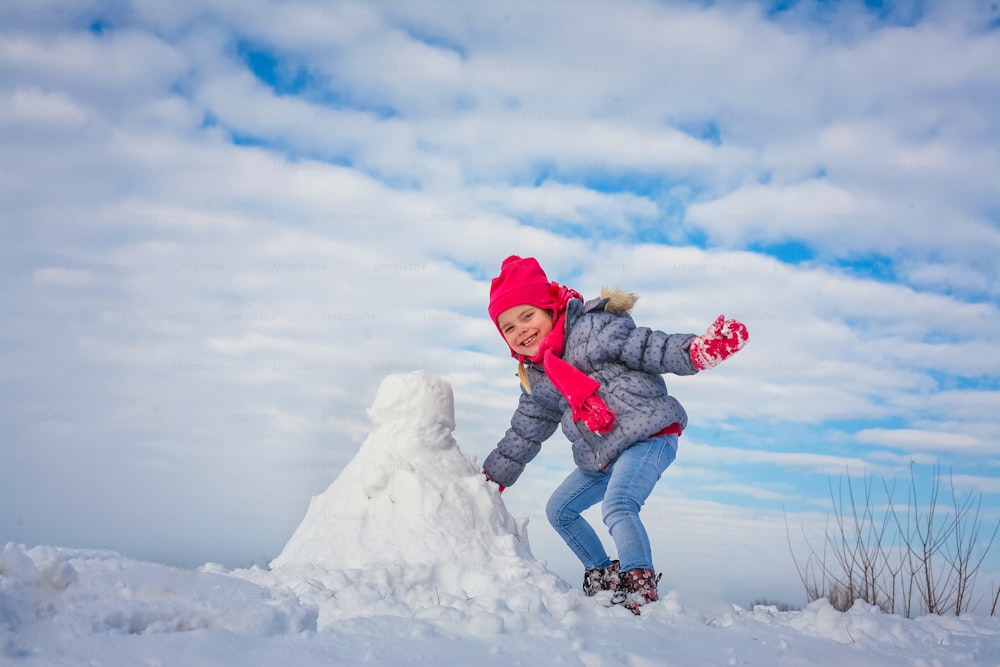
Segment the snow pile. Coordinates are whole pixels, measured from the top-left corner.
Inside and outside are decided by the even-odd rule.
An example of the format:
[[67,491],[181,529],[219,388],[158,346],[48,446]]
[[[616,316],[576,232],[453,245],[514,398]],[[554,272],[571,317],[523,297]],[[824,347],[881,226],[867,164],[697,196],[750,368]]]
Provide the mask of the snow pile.
[[92,635],[134,635],[182,632],[212,628],[243,635],[267,636],[316,629],[316,611],[300,604],[288,591],[263,588],[250,582],[205,569],[195,572],[155,564],[128,560],[113,552],[35,547],[30,549],[9,543],[0,552],[0,657],[31,653],[29,647],[49,644],[48,636],[81,637]]
[[447,383],[420,371],[409,374],[388,376],[383,382],[368,413],[375,427],[354,458],[324,493],[313,498],[306,516],[280,555],[271,562],[273,568],[303,565],[339,568],[369,568],[383,564],[406,563],[453,564],[470,569],[490,569],[494,558],[508,556],[531,557],[526,535],[506,510],[495,490],[491,491],[473,461],[461,453],[451,433],[455,426],[452,390]]
[[462,453],[452,435],[455,426],[453,391],[448,383],[423,371],[385,377],[368,412],[374,428],[355,456],[325,492],[313,498],[305,517],[279,556],[271,562],[271,573],[250,572],[245,575],[260,582],[279,581],[321,609],[321,626],[333,620],[362,613],[441,617],[454,612],[473,613],[484,631],[492,632],[522,625],[524,611],[559,617],[579,602],[565,584],[532,557],[524,522],[510,516],[495,486],[487,482],[473,460]]
[[773,625],[805,636],[829,640],[845,645],[849,644],[861,648],[878,648],[888,644],[901,650],[930,645],[946,646],[950,644],[953,632],[961,632],[969,628],[969,617],[962,619],[946,615],[931,615],[911,620],[900,616],[884,614],[879,608],[859,600],[846,612],[837,611],[824,597],[811,603],[801,612],[783,613],[773,606],[757,606],[751,611],[737,608],[712,622],[721,628],[751,622]]

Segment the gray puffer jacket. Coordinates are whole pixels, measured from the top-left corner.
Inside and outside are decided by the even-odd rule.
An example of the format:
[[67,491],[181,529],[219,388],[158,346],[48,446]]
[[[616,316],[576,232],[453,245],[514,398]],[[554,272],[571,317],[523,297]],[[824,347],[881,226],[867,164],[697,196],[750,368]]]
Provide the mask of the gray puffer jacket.
[[562,358],[600,383],[598,394],[616,414],[616,423],[609,433],[602,435],[592,432],[581,421],[573,422],[570,405],[546,375],[541,365],[526,364],[531,392],[523,391],[507,432],[484,462],[483,469],[492,480],[505,487],[513,486],[525,467],[540,451],[541,443],[550,437],[561,423],[564,433],[571,443],[575,464],[582,469],[596,471],[614,461],[625,449],[674,423],[686,427],[687,415],[680,403],[668,393],[661,374],[691,375],[698,372],[691,360],[688,347],[695,334],[669,334],[636,325],[629,313],[637,297],[618,291],[604,291],[601,298],[584,303],[572,299],[566,306],[566,341]]

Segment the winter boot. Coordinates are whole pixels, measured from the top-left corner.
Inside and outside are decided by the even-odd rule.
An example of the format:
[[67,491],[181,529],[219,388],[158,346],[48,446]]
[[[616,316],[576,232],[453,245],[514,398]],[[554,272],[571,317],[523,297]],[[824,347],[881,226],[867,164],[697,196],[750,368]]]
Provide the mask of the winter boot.
[[640,607],[650,602],[658,600],[657,585],[663,574],[657,574],[651,569],[635,569],[620,574],[621,590],[625,592],[624,606],[636,615],[640,615]]
[[607,590],[615,592],[620,591],[620,574],[619,576],[620,562],[614,559],[609,565],[599,568],[589,569],[585,571],[583,586],[583,590],[587,596],[593,596],[602,591]]

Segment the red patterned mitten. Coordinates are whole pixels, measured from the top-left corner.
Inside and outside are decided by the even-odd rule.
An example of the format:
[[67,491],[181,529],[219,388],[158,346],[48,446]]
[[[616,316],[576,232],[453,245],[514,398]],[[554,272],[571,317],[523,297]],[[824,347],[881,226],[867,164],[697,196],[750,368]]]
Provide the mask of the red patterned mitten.
[[745,325],[733,319],[726,319],[724,315],[720,315],[708,329],[700,336],[693,339],[690,345],[690,355],[693,363],[700,370],[705,370],[714,367],[727,358],[744,347],[748,339],[748,332]]

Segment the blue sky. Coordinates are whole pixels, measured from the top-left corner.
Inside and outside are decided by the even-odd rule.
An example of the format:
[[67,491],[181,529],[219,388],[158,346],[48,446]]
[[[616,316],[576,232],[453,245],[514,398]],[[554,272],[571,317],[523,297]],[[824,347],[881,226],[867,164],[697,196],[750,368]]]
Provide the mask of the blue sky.
[[[665,331],[700,333],[720,312],[747,322],[752,342],[739,356],[707,374],[666,380],[692,416],[680,454],[648,505],[652,540],[677,588],[731,597],[802,596],[791,569],[783,521],[820,531],[830,506],[829,483],[846,475],[905,480],[941,465],[962,493],[984,493],[983,519],[1000,520],[1000,478],[994,444],[1000,437],[1000,268],[998,78],[1000,13],[994,3],[729,2],[507,3],[135,2],[11,2],[0,11],[3,243],[0,412],[8,433],[0,444],[0,540],[117,549],[129,555],[191,565],[264,563],[281,549],[313,496],[329,484],[369,432],[365,410],[384,375],[422,368],[446,378],[455,387],[459,445],[481,461],[503,433],[518,395],[508,354],[484,312],[490,279],[506,254],[536,255],[551,275],[590,296],[609,284],[637,291],[636,321]],[[535,553],[574,582],[577,567],[544,521],[544,501],[572,465],[558,434],[504,499],[515,514],[529,516]],[[752,583],[727,571],[749,549],[761,572]],[[1000,549],[987,565],[1000,583]]]

